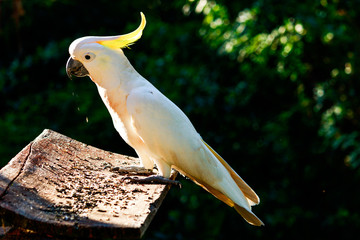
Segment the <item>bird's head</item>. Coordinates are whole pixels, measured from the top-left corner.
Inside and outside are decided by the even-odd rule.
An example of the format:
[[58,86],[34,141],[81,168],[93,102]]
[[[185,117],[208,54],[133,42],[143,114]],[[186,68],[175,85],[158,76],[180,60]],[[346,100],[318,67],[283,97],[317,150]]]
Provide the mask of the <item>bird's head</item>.
[[134,31],[128,34],[116,36],[104,37],[95,37],[93,36],[80,38],[73,41],[69,48],[70,57],[67,62],[66,67],[66,72],[70,79],[73,75],[77,77],[94,76],[100,75],[99,71],[106,71],[106,69],[111,64],[106,64],[114,61],[119,54],[123,56],[122,48],[125,48],[132,44],[139,39],[146,24],[145,14],[141,13],[141,22],[139,27]]

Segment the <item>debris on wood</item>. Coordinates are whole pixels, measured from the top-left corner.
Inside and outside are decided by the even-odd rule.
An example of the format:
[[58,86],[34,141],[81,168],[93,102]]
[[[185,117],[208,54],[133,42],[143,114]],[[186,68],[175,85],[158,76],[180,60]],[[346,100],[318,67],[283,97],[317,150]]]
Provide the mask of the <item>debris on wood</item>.
[[[50,233],[55,236],[94,238],[116,238],[137,239],[141,238],[156,213],[171,185],[134,183],[125,180],[135,175],[139,180],[155,174],[139,167],[139,159],[109,152],[82,143],[50,130],[45,130],[39,136],[12,159],[5,167],[0,170],[0,218],[15,227],[46,235]],[[177,172],[173,172],[171,179],[175,179]]]

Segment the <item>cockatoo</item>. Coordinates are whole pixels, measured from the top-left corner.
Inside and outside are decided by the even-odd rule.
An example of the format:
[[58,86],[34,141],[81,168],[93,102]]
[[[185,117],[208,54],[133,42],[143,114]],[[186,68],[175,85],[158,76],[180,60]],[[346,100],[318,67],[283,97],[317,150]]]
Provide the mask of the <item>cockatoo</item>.
[[141,24],[136,30],[128,34],[108,37],[96,37],[92,36],[80,38],[72,42],[69,48],[70,57],[67,63],[66,69],[69,76],[74,75],[78,77],[89,76],[96,85],[99,93],[112,118],[114,126],[126,143],[135,150],[144,168],[151,169],[156,165],[160,175],[165,178],[169,178],[172,168],[189,178],[197,184],[228,205],[235,208],[238,213],[250,224],[259,226],[264,224],[251,210],[252,205],[259,204],[260,200],[257,195],[230,166],[227,162],[203,140],[185,114],[179,108],[133,68],[122,50],[132,44],[139,39],[146,24],[145,14],[141,13]]

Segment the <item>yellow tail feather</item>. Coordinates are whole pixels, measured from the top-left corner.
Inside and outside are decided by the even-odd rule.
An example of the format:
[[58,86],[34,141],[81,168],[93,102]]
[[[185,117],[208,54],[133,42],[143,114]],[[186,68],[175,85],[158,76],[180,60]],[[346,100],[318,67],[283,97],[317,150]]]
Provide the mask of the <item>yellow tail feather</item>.
[[229,198],[218,190],[214,188],[202,181],[184,172],[180,169],[175,166],[172,166],[183,175],[189,178],[197,184],[206,190],[214,196],[231,207],[234,207],[237,212],[250,224],[257,226],[261,226],[264,225],[263,223],[256,215],[242,207],[236,204]]
[[255,214],[250,211],[249,211],[244,208],[239,206],[240,205],[235,204],[234,208],[248,223],[257,226],[264,226],[264,224]]
[[247,185],[245,181],[242,180],[240,176],[236,173],[226,161],[217,153],[204,141],[202,140],[203,142],[214,155],[222,164],[228,171],[233,179],[241,190],[245,196],[249,200],[251,201],[250,204],[252,206],[260,203],[260,200],[256,193]]

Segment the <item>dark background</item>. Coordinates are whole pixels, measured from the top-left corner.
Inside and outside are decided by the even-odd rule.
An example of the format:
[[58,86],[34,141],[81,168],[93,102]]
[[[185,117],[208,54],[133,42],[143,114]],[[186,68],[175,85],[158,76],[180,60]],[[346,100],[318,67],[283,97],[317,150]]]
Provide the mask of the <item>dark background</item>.
[[188,180],[178,177],[183,184],[182,190],[173,187],[143,239],[325,239],[330,238],[353,239],[360,231],[359,195],[360,166],[359,105],[360,1],[314,0],[201,1],[196,0],[182,1],[140,0],[122,1],[100,0],[96,1],[48,0],[1,0],[0,5],[0,167],[4,165],[45,128],[49,128],[88,144],[122,154],[135,155],[134,151],[125,144],[113,127],[111,119],[97,92],[95,85],[87,78],[67,79],[65,68],[70,43],[78,37],[93,35],[115,35],[127,33],[135,29],[140,23],[140,10],[146,15],[147,25],[141,39],[129,49],[124,50],[133,66],[186,113],[204,139],[224,157],[227,161],[256,191],[261,199],[260,205],[252,208],[267,226],[258,228],[249,225],[233,210]]

